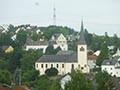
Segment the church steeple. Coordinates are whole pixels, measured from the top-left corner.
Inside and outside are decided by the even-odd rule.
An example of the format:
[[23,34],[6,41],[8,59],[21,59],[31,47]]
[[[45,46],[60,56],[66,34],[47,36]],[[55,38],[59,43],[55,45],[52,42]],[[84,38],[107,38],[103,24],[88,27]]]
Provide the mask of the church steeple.
[[81,27],[80,36],[78,44],[82,45],[86,45],[86,42],[84,34],[84,30],[83,19],[81,22]]

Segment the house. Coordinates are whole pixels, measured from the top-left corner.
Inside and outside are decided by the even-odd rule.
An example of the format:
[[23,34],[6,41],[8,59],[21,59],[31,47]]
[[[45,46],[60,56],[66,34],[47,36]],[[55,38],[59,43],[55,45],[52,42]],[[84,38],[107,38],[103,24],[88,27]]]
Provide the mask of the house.
[[3,46],[2,49],[6,52],[4,53],[9,53],[13,51],[15,49],[11,46]]
[[[70,73],[76,69],[77,69],[83,72],[84,73],[89,73],[90,71],[90,69],[87,62],[87,45],[85,39],[84,33],[83,22],[81,24],[81,29],[79,41],[77,47],[77,52],[71,52],[62,54],[61,52],[61,54],[51,55],[44,55],[36,61],[35,66],[36,70],[39,70],[40,74],[41,75],[45,74],[46,69],[53,67],[58,68],[56,69],[60,72],[57,74],[62,75],[66,75],[64,74]],[[56,38],[52,37],[54,41],[54,39]]]
[[93,55],[99,56],[100,52],[100,50],[97,50]]
[[70,80],[71,82],[71,77],[70,73],[68,73],[64,75],[60,80],[60,82],[62,90],[66,89],[65,88],[65,84],[69,82]]
[[49,42],[47,41],[34,41],[28,40],[25,45],[25,50],[34,49],[35,50],[39,49],[43,51],[43,53],[45,53],[47,46],[48,48]]
[[[117,52],[116,56],[109,60],[104,60],[102,63],[101,67],[102,71],[106,71],[113,76],[120,77],[120,51],[119,53]],[[118,51],[119,51],[119,50],[118,49]]]
[[60,46],[61,50],[68,50],[68,47],[67,40],[63,34],[61,33],[57,34],[52,35],[50,42],[56,42],[53,44],[54,48],[58,48],[56,47]]
[[53,35],[51,40],[49,41],[43,41],[45,40],[37,41],[27,40],[26,44],[25,45],[25,50],[34,49],[36,50],[39,49],[43,50],[43,53],[45,53],[46,49],[49,45],[53,45],[54,49],[57,49],[55,48],[60,47],[62,51],[63,50],[68,50],[67,40],[66,39],[63,34],[57,34]]
[[92,69],[97,67],[96,63],[97,57],[98,56],[93,55],[89,55],[87,61],[88,59],[88,64],[91,70]]

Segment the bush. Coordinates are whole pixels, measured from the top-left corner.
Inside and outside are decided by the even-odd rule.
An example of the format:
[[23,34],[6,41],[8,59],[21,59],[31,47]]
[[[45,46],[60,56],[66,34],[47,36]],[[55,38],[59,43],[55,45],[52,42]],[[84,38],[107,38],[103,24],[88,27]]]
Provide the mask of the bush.
[[46,69],[45,74],[46,72],[46,75],[50,76],[48,77],[55,76],[58,74],[58,70],[55,68],[49,68],[51,69]]

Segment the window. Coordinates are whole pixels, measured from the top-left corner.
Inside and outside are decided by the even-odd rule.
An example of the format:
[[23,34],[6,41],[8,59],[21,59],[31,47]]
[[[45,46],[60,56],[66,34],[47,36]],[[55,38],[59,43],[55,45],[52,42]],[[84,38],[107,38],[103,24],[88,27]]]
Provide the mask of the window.
[[64,68],[64,64],[62,64],[62,68]]
[[43,64],[41,64],[41,68],[43,68]]
[[38,68],[38,64],[36,64],[37,69]]
[[80,51],[84,51],[84,48],[82,47],[81,46]]
[[86,67],[86,64],[83,66]]
[[85,69],[83,68],[85,67],[81,67],[81,70]]
[[46,69],[48,67],[47,63],[46,65]]
[[59,68],[59,65],[57,63],[56,67]]
[[78,68],[80,68],[80,65],[78,65]]
[[111,70],[113,69],[111,68],[110,68]]
[[72,64],[72,69],[74,69],[74,64]]
[[53,64],[51,64],[51,69],[53,66]]

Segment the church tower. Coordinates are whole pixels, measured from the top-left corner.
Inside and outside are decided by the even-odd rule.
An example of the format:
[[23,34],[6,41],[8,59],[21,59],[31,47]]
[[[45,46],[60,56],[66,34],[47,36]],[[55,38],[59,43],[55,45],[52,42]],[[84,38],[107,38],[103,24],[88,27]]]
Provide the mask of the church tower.
[[77,49],[78,57],[78,65],[79,63],[78,67],[79,66],[81,71],[84,73],[89,73],[89,67],[87,63],[87,46],[85,38],[84,31],[83,21],[81,21],[81,26],[80,37],[78,43]]

